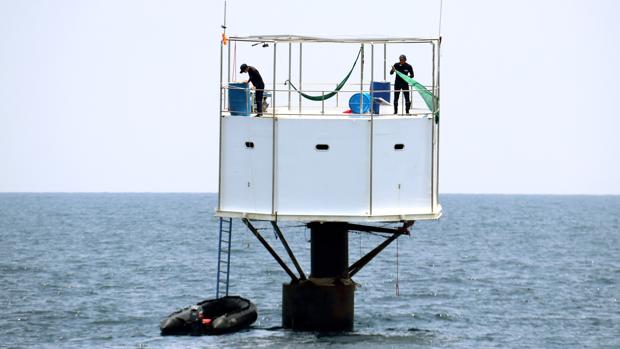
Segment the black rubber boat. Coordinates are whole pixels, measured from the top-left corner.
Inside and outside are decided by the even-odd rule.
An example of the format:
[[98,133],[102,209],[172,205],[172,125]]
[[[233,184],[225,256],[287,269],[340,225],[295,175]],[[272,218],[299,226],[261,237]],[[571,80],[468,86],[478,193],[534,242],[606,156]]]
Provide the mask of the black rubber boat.
[[249,327],[257,318],[257,313],[256,306],[248,300],[238,296],[228,296],[221,298],[202,301],[193,306],[181,309],[171,314],[160,323],[161,335],[204,335],[219,334],[237,331]]

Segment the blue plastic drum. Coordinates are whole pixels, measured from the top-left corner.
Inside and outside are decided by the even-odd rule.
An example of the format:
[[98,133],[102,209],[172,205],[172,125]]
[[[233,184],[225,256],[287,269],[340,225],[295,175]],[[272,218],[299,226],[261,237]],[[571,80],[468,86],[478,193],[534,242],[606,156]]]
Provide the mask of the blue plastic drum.
[[[371,103],[371,98],[369,93],[355,93],[349,100],[349,107],[354,114],[359,114],[366,113],[370,111]],[[360,113],[360,99],[362,102],[362,109]]]

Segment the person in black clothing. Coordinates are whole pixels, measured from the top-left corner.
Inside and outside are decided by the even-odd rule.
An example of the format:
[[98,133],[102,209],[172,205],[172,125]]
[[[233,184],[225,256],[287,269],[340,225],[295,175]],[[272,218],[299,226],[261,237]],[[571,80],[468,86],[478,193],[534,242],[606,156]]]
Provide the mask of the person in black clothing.
[[240,67],[240,73],[248,73],[249,77],[247,84],[251,82],[255,89],[255,96],[257,115],[255,116],[259,117],[262,116],[263,108],[263,94],[265,86],[262,78],[260,74],[256,68],[248,65],[244,63]]
[[[394,114],[397,114],[398,110],[398,105],[400,90],[403,90],[406,106],[406,113],[409,114],[411,105],[409,88],[409,84],[397,74],[395,78],[394,87],[395,85],[394,100]],[[412,66],[406,62],[406,55],[400,55],[399,62],[393,65],[391,70],[390,75],[394,74],[396,70],[412,78],[414,77],[414,74]]]

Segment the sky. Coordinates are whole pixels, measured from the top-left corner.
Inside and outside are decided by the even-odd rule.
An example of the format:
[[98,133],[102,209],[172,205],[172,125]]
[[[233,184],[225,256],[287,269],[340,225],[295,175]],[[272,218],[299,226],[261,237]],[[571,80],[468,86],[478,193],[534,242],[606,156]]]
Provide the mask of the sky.
[[[216,192],[218,171],[219,47],[224,1],[188,0],[0,0],[0,192]],[[571,194],[620,194],[620,124],[616,104],[620,101],[617,82],[620,77],[619,2],[611,0],[485,0],[444,0],[442,15],[440,193]],[[228,35],[289,34],[339,36],[380,36],[437,37],[440,1],[421,0],[384,4],[373,1],[262,1],[228,0]],[[305,77],[327,74],[351,63],[349,58],[326,49],[305,53]],[[429,73],[414,51],[408,55],[424,84]],[[249,54],[241,53],[238,59],[253,62]],[[398,52],[390,52],[390,59],[397,60]]]

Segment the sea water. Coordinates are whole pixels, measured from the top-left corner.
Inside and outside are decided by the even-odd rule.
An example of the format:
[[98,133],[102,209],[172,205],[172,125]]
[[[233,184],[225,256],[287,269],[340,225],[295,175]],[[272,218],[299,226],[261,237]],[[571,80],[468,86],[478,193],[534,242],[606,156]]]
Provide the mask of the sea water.
[[[161,337],[158,322],[175,309],[215,296],[218,221],[214,216],[217,194],[0,194],[0,348],[292,348],[301,346],[312,348],[620,348],[620,196],[441,195],[444,214],[440,221],[416,222],[410,236],[401,237],[355,276],[355,331],[343,334],[302,333],[281,329],[281,285],[288,277],[248,230],[236,220],[233,227],[230,292],[251,299],[258,306],[259,318],[250,329],[229,335],[197,337]],[[309,231],[302,223],[281,222],[282,231],[305,269],[309,273]],[[349,234],[350,264],[381,242],[384,237],[361,233]],[[265,223],[258,223],[266,239],[288,260],[280,243]]]

